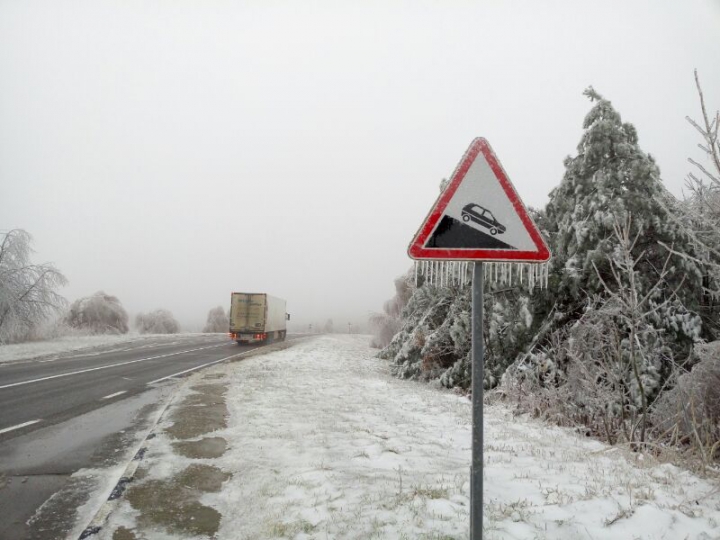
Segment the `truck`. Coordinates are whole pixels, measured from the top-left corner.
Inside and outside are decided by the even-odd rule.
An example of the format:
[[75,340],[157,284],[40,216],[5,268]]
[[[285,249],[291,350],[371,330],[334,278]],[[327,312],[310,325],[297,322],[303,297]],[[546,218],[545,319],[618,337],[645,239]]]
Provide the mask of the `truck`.
[[286,301],[269,295],[265,293],[255,293],[233,292],[231,296],[231,303],[229,315],[229,336],[239,344],[268,342],[273,341],[281,341],[285,339],[287,333],[286,322],[290,317],[286,310]]

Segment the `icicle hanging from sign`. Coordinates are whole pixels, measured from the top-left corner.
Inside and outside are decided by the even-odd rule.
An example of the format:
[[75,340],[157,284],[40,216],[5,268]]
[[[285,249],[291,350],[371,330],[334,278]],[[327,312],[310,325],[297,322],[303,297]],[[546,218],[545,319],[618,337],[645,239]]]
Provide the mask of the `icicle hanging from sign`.
[[[509,287],[517,287],[529,290],[544,289],[548,287],[549,273],[549,263],[511,263],[503,262],[499,263],[485,262],[485,278],[486,282]],[[442,261],[415,261],[413,269],[416,287],[426,284],[440,287],[465,286],[472,282],[472,267],[470,262]]]
[[[549,272],[549,263],[485,262],[485,281],[499,286],[511,288],[520,288],[531,291],[544,289],[548,288]],[[439,287],[463,287],[472,284],[473,267],[471,262],[441,261],[414,261],[414,270],[415,286],[431,285]]]

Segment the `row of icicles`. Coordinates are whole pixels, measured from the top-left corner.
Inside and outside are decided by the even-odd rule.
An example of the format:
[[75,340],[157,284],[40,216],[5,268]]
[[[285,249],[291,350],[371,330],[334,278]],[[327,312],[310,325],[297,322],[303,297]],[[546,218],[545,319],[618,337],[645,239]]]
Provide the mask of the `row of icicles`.
[[[549,269],[549,263],[524,263],[504,262],[500,263],[484,262],[484,277],[486,282],[511,286],[524,286],[530,289],[541,288],[547,288]],[[440,286],[457,285],[461,286],[472,282],[473,262],[419,261],[415,261],[414,269],[415,283],[417,287],[420,275],[424,277],[424,283]]]

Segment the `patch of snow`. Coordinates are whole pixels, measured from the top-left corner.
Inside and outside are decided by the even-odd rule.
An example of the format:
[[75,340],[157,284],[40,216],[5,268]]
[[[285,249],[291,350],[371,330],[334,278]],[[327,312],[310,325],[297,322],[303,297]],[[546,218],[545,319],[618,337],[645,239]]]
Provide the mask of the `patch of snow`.
[[[468,538],[469,476],[471,445],[471,404],[467,398],[421,383],[392,378],[387,362],[375,358],[366,337],[330,335],[308,340],[284,350],[213,368],[193,376],[197,380],[210,373],[224,373],[229,387],[227,402],[230,414],[228,427],[211,435],[226,438],[230,449],[219,459],[203,460],[233,474],[220,493],[204,494],[201,501],[223,513],[218,540],[269,539],[381,538],[385,539]],[[706,540],[720,537],[720,498],[718,487],[679,468],[634,455],[526,417],[516,417],[504,406],[494,405],[485,407],[484,540],[544,539],[561,540],[669,539]],[[175,455],[165,437],[156,437],[150,450],[159,476],[174,475],[192,461]],[[117,519],[134,522],[133,510],[126,503]],[[176,538],[164,531],[162,538]],[[189,393],[189,384],[179,392]]]

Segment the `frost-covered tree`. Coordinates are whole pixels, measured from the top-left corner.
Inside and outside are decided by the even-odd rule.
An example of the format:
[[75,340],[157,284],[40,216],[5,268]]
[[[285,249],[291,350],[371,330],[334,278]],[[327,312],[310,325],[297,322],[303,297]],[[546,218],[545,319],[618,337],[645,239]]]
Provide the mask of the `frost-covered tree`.
[[[702,186],[708,187],[714,192],[720,188],[720,110],[713,113],[708,112],[697,72],[695,70],[695,80],[700,102],[702,120],[698,122],[689,117],[685,117],[691,125],[695,128],[702,138],[699,148],[703,151],[708,162],[707,166],[691,157],[687,159],[694,167],[695,171],[688,174],[689,187]],[[720,215],[720,207],[717,200],[702,201],[707,205],[704,209],[715,216]]]
[[16,229],[0,234],[2,238],[0,242],[0,344],[26,339],[38,325],[65,306],[66,300],[55,291],[67,283],[66,279],[51,263],[35,264],[30,261],[32,236],[22,229]]
[[685,117],[700,135],[702,141],[697,145],[704,155],[705,160],[687,159],[693,166],[693,171],[689,173],[686,182],[690,195],[684,202],[684,218],[681,222],[691,238],[696,251],[705,265],[705,273],[703,282],[704,292],[701,304],[701,314],[704,324],[712,329],[717,336],[720,332],[720,246],[720,110],[709,114],[698,75],[696,70],[695,79],[700,103],[701,115],[700,121],[696,121],[689,117]]
[[610,102],[590,88],[585,93],[595,103],[586,117],[577,156],[565,159],[566,171],[560,186],[551,193],[544,220],[553,254],[548,291],[533,296],[534,314],[543,321],[534,332],[532,347],[506,375],[506,383],[515,380],[534,381],[537,387],[549,389],[544,402],[556,401],[563,414],[577,421],[604,426],[610,440],[622,435],[631,442],[644,441],[649,410],[672,377],[677,364],[688,358],[694,344],[703,338],[712,338],[712,333],[699,316],[706,267],[682,215],[682,208],[663,187],[655,160],[640,149],[636,129],[623,121]]
[[426,284],[416,289],[403,311],[403,326],[384,350],[380,352],[380,357],[392,360],[394,373],[401,378],[418,378],[429,379],[442,373],[442,367],[448,368],[455,360],[451,355],[446,337],[447,326],[443,327],[455,298],[455,292],[449,288]]
[[162,309],[157,309],[146,314],[140,313],[136,316],[135,322],[135,326],[139,333],[144,334],[173,334],[178,333],[180,328],[178,323],[170,311]]
[[[631,255],[636,262],[637,286],[641,296],[652,290],[651,305],[659,306],[655,316],[655,324],[674,335],[674,341],[687,346],[701,334],[700,320],[691,315],[697,311],[702,294],[703,269],[693,250],[691,239],[667,204],[667,193],[661,183],[659,170],[653,158],[640,149],[636,129],[630,124],[624,123],[610,102],[590,88],[585,93],[595,104],[586,117],[577,156],[565,160],[566,171],[560,186],[551,193],[546,212],[553,256],[549,290],[545,297],[545,311],[554,310],[557,321],[562,324],[578,319],[584,309],[588,295],[604,294],[604,284],[613,281],[611,262],[617,255],[619,240],[613,233],[616,223],[631,223],[629,236],[638,240],[633,244]],[[655,285],[669,253],[673,254],[661,287]],[[678,326],[677,320],[692,317],[694,324]],[[676,301],[664,305],[667,296],[672,296]]]
[[73,302],[68,313],[65,318],[67,324],[72,327],[99,334],[123,334],[128,332],[128,315],[117,297],[99,291],[90,296],[79,299]]
[[229,326],[229,319],[223,307],[219,306],[210,310],[207,317],[207,322],[202,332],[209,333],[224,333],[228,332]]

